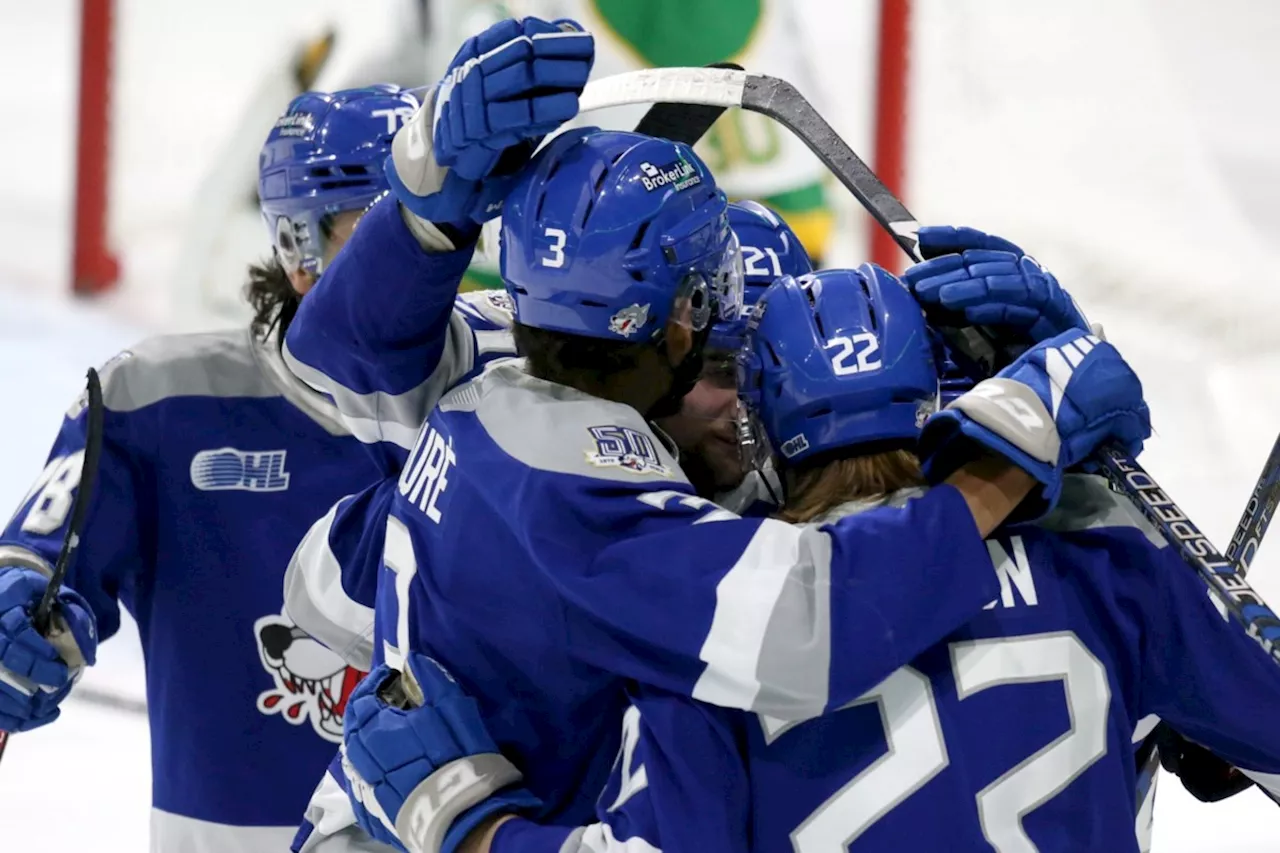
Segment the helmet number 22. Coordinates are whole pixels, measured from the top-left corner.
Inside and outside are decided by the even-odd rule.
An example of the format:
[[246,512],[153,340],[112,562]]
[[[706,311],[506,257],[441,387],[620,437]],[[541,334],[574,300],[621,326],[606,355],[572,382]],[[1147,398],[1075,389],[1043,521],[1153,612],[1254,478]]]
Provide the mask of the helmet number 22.
[[549,227],[545,229],[544,235],[551,240],[550,251],[552,256],[541,258],[541,265],[546,267],[559,268],[563,266],[565,259],[564,248],[567,238],[566,233],[563,229]]
[[[842,376],[877,370],[883,366],[878,354],[879,342],[873,333],[859,333],[851,336],[836,336],[826,342],[824,349],[829,350],[839,347],[840,351],[832,356],[832,365],[836,376]],[[850,357],[855,358],[855,363],[849,364]]]

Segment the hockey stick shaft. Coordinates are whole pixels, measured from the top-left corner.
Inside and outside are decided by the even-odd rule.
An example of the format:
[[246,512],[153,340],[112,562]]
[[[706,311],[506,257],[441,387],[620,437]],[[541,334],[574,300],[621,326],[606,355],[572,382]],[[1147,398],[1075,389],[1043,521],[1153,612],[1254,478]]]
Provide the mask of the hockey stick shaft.
[[[1270,522],[1280,496],[1280,436],[1271,451],[1224,555],[1236,567],[1241,576],[1247,574]],[[1156,737],[1154,733],[1144,741],[1138,751],[1139,802],[1143,799],[1160,764],[1160,756],[1156,746]],[[1279,805],[1280,796],[1273,794],[1263,786],[1258,786],[1263,793]]]
[[40,634],[47,634],[60,587],[78,550],[96,478],[103,441],[104,404],[99,374],[91,367],[87,374],[86,444],[82,463],[80,480],[72,505],[70,523],[51,577],[33,616],[34,625]]
[[[104,424],[104,406],[100,378],[96,370],[89,368],[87,375],[86,402],[86,445],[82,461],[80,481],[72,504],[71,519],[57,560],[46,588],[33,614],[33,623],[39,633],[48,637],[59,590],[78,549],[97,473],[103,440]],[[0,731],[0,760],[2,760],[9,740],[9,733]],[[67,638],[77,657],[79,653],[73,641]],[[54,642],[61,652],[65,644],[61,642]],[[76,662],[68,660],[69,665]]]
[[1185,561],[1200,574],[1218,603],[1241,623],[1249,635],[1280,665],[1280,618],[1252,588],[1244,578],[1244,572],[1217,550],[1200,530],[1132,457],[1117,448],[1108,445],[1096,456],[1112,485],[1126,495],[1143,514],[1179,552]]
[[1278,436],[1225,552],[1228,559],[1238,565],[1242,574],[1247,572],[1256,556],[1259,547],[1280,502],[1280,436]]

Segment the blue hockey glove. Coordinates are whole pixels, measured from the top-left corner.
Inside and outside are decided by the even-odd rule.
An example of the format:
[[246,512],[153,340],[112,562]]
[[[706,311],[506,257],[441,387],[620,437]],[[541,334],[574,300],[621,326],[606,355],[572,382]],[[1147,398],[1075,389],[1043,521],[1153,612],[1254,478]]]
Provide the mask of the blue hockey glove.
[[350,784],[350,796],[360,826],[376,839],[413,853],[452,853],[473,829],[493,814],[536,808],[542,803],[520,784],[522,774],[502,755],[485,728],[474,700],[431,658],[411,652],[406,663],[424,696],[424,705],[403,710],[386,701],[401,674],[384,665],[375,668],[352,693],[344,718],[343,771]]
[[499,22],[464,44],[430,97],[396,135],[386,167],[391,187],[399,202],[422,219],[456,228],[473,237],[479,224],[500,215],[503,200],[541,139],[578,113],[578,97],[587,82],[594,58],[594,38],[573,21],[548,22],[533,17]]
[[1071,330],[1035,346],[993,378],[983,381],[926,422],[920,440],[920,454],[928,481],[936,483],[983,450],[1002,456],[1029,473],[1044,487],[1019,509],[1018,519],[1035,518],[1053,508],[1060,494],[1064,472],[1085,460],[1103,443],[1113,441],[1135,456],[1152,430],[1140,380],[1112,345],[1085,331]]
[[924,308],[932,324],[984,326],[1001,336],[995,344],[1003,350],[1006,364],[1030,346],[1072,329],[1091,330],[1088,322],[1070,295],[1060,286],[1055,277],[1011,241],[973,229],[930,225],[919,230],[919,248],[926,260],[909,268],[901,277]]
[[36,728],[53,721],[60,713],[58,705],[66,697],[85,666],[94,663],[97,643],[96,622],[85,600],[70,588],[62,587],[47,639],[37,633],[31,617],[48,584],[42,573],[26,568],[0,566],[0,731],[16,732]]

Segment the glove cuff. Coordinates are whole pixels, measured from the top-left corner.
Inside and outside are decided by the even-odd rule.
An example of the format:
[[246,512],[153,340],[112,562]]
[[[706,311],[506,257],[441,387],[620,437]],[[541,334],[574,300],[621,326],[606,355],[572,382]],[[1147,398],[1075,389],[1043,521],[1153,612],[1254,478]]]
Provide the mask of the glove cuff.
[[386,159],[385,171],[392,193],[403,208],[416,217],[430,223],[456,247],[475,242],[479,235],[482,222],[500,215],[503,201],[513,179],[495,179],[476,185],[444,169],[441,186],[428,195],[418,195],[402,180],[394,155]]
[[[494,796],[500,789],[521,782],[522,776],[512,763],[499,753],[487,753],[459,758],[441,767],[416,786],[405,799],[396,816],[395,825],[396,833],[410,853],[438,853],[443,850],[452,850],[481,819],[499,809],[508,807],[506,799]],[[447,839],[452,846],[444,847]]]
[[1061,440],[1054,419],[1041,399],[1032,388],[1014,379],[997,376],[982,382],[953,402],[949,408],[956,411],[1042,465],[1056,466],[1061,453]]
[[1038,460],[997,434],[968,417],[964,412],[952,408],[936,414],[927,422],[920,440],[923,473],[930,484],[940,483],[956,470],[984,453],[1000,456],[1032,477],[1043,486],[1028,495],[1010,516],[1006,523],[1014,523],[1036,520],[1051,511],[1059,499],[1062,488],[1062,475],[1056,466]]
[[537,808],[542,803],[532,793],[523,788],[509,790],[485,800],[478,805],[462,813],[448,829],[443,840],[440,853],[454,853],[470,834],[487,819],[493,816],[503,814],[517,814]]

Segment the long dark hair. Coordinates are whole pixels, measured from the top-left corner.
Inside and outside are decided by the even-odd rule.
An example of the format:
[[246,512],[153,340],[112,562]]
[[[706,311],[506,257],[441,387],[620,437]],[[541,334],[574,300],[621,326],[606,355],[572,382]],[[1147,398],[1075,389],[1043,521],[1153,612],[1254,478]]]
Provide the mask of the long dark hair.
[[286,331],[297,310],[299,298],[278,258],[273,255],[270,259],[249,266],[247,283],[244,288],[244,296],[255,312],[251,325],[252,333],[262,340],[267,340],[274,332],[277,343],[282,342]]

